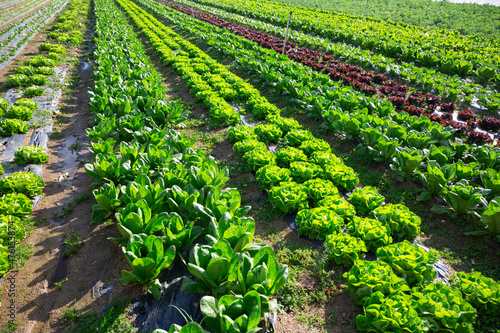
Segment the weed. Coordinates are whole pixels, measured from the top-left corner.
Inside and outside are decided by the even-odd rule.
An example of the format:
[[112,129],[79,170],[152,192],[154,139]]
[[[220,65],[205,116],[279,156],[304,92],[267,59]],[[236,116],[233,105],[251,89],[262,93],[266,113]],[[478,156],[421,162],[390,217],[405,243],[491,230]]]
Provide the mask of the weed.
[[54,127],[52,134],[50,136],[51,139],[55,139],[63,137],[64,135],[61,131],[61,129],[57,127]]
[[68,309],[64,311],[61,321],[64,322],[73,322],[80,318],[82,314],[82,311],[75,308],[71,309]]
[[13,333],[18,329],[19,323],[18,321],[13,321],[15,322],[9,322],[6,328],[4,328],[0,330],[0,333]]
[[88,200],[92,197],[91,196],[89,193],[85,192],[86,193],[83,193],[79,196],[75,198],[73,202],[76,204],[78,204]]
[[68,281],[68,278],[65,278],[64,280],[57,282],[54,283],[54,287],[58,290],[61,290],[62,286],[62,284]]
[[75,255],[78,251],[84,244],[81,238],[78,234],[73,233],[68,236],[69,235],[65,235],[64,245],[65,244],[67,248],[68,249],[63,252],[63,256],[69,257]]
[[125,313],[130,303],[129,300],[114,301],[112,307],[107,312],[98,317],[94,311],[81,315],[74,319],[73,324],[68,329],[68,333],[130,333],[135,332],[135,330],[130,323],[126,320]]
[[71,214],[73,212],[74,208],[73,203],[70,202],[65,205],[62,206],[62,212],[61,216],[67,216]]
[[82,148],[81,144],[76,142],[72,144],[69,147],[70,150],[74,152],[76,151],[80,151]]
[[28,259],[34,255],[34,252],[33,245],[29,243],[22,243],[16,247],[14,256],[14,260],[16,264],[16,269],[21,269],[27,261]]

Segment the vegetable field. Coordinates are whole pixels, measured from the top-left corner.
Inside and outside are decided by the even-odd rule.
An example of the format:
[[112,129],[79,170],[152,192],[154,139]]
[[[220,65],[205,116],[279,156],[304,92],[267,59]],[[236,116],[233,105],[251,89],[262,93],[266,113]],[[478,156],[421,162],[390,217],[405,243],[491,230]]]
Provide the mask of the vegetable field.
[[287,332],[500,332],[500,24],[498,7],[425,1],[345,2],[243,0],[0,0],[0,298],[0,332],[211,332],[218,333]]

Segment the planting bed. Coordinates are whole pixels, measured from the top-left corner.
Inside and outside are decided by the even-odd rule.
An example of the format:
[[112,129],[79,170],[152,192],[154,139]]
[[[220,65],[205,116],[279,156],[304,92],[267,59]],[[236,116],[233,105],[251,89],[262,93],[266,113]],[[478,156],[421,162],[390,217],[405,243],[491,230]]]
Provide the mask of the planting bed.
[[401,332],[495,332],[500,330],[500,116],[498,40],[491,36],[474,38],[454,32],[265,1],[159,0],[55,0],[43,4],[33,0],[6,5],[0,19],[10,23],[1,31],[0,117],[0,246],[0,332]]

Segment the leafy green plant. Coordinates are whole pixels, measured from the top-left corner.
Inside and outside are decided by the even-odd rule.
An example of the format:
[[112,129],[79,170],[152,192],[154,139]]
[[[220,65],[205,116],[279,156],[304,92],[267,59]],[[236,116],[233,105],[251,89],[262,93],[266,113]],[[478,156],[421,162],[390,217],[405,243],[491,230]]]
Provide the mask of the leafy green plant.
[[329,144],[325,141],[320,139],[310,139],[312,140],[307,140],[302,142],[299,147],[306,155],[310,156],[314,153],[320,151],[331,152],[331,148]]
[[250,290],[242,297],[231,295],[224,295],[218,300],[211,296],[204,296],[201,301],[200,306],[205,318],[207,327],[211,329],[215,332],[228,333],[254,333],[262,330],[258,326],[261,315],[261,304],[258,292]]
[[294,182],[283,182],[278,186],[273,187],[269,192],[269,200],[273,206],[286,213],[299,210],[304,209],[308,207],[308,202],[307,200],[308,196],[307,191],[304,185],[298,184]]
[[282,148],[277,151],[276,156],[276,161],[277,165],[283,168],[289,168],[291,164],[289,163],[302,161],[303,162],[307,161],[307,157],[303,152],[303,151],[297,148],[291,147],[287,147],[289,148]]
[[23,120],[29,120],[32,118],[33,112],[30,108],[22,106],[13,106],[9,108],[8,108],[6,112],[5,113],[5,117],[7,118],[11,118]]
[[265,144],[265,143],[252,139],[248,139],[250,140],[245,140],[239,141],[234,144],[233,148],[238,155],[242,156],[247,152],[254,150],[266,150],[267,148]]
[[311,163],[305,162],[291,162],[290,166],[290,170],[292,177],[296,182],[301,183],[319,176],[322,172],[322,168],[317,165]]
[[500,283],[483,275],[479,272],[464,273],[459,271],[456,275],[457,280],[452,284],[461,290],[467,302],[471,303],[476,309],[483,310],[488,314],[497,315],[500,311]]
[[349,271],[343,275],[347,279],[346,290],[353,295],[357,304],[361,304],[375,292],[381,292],[384,296],[389,297],[399,292],[409,291],[410,289],[404,280],[397,276],[389,265],[382,261],[373,261],[357,260]]
[[442,196],[445,201],[450,207],[445,207],[434,205],[431,209],[434,213],[441,214],[449,212],[453,212],[453,215],[456,216],[477,210],[477,205],[483,203],[486,207],[487,202],[484,196],[491,191],[482,188],[470,186],[467,181],[463,180],[455,184],[443,188],[443,194]]
[[496,197],[490,201],[484,211],[481,215],[481,220],[482,224],[486,227],[486,230],[494,234],[500,235],[500,197]]
[[342,217],[346,221],[351,221],[356,214],[355,207],[346,200],[338,195],[334,195],[332,196],[328,196],[324,198],[317,203],[317,206],[326,207],[330,210],[334,211],[338,215]]
[[422,320],[414,308],[416,305],[411,296],[401,292],[393,294],[389,297],[378,291],[371,294],[363,304],[364,312],[356,317],[356,326],[359,331],[376,332],[424,332]]
[[234,143],[245,140],[257,139],[257,137],[255,133],[253,128],[246,126],[241,125],[230,128],[227,133],[228,141],[230,143]]
[[23,96],[26,97],[31,97],[42,96],[44,93],[45,89],[43,87],[32,85],[34,86],[29,86],[29,87],[25,89]]
[[315,203],[316,203],[325,198],[325,197],[339,195],[338,189],[333,185],[333,183],[327,180],[316,178],[317,179],[312,179],[305,182],[303,184],[307,189],[309,198]]
[[494,169],[489,168],[481,172],[481,179],[483,184],[485,188],[491,190],[489,193],[489,197],[493,198],[500,195],[500,172]]
[[332,260],[337,264],[341,264],[347,267],[351,266],[355,261],[360,259],[364,259],[364,254],[361,252],[368,252],[366,245],[362,239],[340,232],[327,235],[325,241],[324,246],[330,260]]
[[401,204],[388,204],[383,206],[378,207],[371,212],[371,215],[376,219],[390,227],[392,236],[398,240],[411,239],[415,238],[420,232],[421,218],[414,213],[407,207]]
[[39,176],[30,171],[28,172],[20,172],[14,173],[0,180],[0,192],[5,193],[23,193],[29,197],[33,197],[41,194],[45,184],[44,180]]
[[306,141],[311,140],[314,138],[310,132],[306,130],[300,129],[292,129],[285,135],[284,139],[285,143],[289,145],[289,146],[296,147],[300,146],[302,142]]
[[144,284],[143,289],[152,293],[155,298],[160,298],[162,287],[160,283],[156,278],[161,271],[169,267],[175,258],[176,252],[175,246],[164,249],[163,243],[160,239],[153,235],[137,234],[139,235],[132,235],[129,240],[126,248],[122,247],[123,251],[132,271],[121,270],[121,279],[118,280],[118,283],[127,285],[132,284]]
[[351,168],[342,163],[343,164],[331,163],[327,163],[324,167],[323,177],[331,181],[335,186],[343,188],[349,191],[353,189],[359,182],[359,178],[356,172]]
[[25,60],[24,63],[25,66],[39,67],[43,66],[54,67],[58,64],[55,60],[44,57],[46,56],[40,55],[36,55],[38,56],[33,56]]
[[257,136],[259,141],[261,141],[267,144],[271,143],[275,143],[279,142],[279,141],[283,135],[283,133],[279,127],[275,125],[271,124],[260,124],[255,127],[255,133]]
[[21,120],[17,119],[4,119],[0,121],[0,135],[3,137],[7,136],[11,136],[20,133],[24,133],[28,132],[29,127],[28,124]]
[[21,193],[9,193],[0,197],[0,214],[17,216],[19,217],[31,215],[33,202],[25,195]]
[[318,208],[304,209],[299,211],[296,220],[298,227],[298,232],[299,236],[304,235],[314,239],[324,240],[329,234],[341,232],[341,229],[344,224],[343,219],[332,211],[325,207],[316,207]]
[[374,251],[378,248],[392,243],[391,231],[390,227],[376,220],[368,218],[362,218],[355,216],[351,222],[346,227],[350,229],[348,233],[354,236],[359,237],[364,241],[368,249]]
[[266,165],[258,170],[256,173],[256,179],[262,189],[269,189],[280,184],[282,182],[286,182],[291,181],[291,173],[289,169],[283,168],[278,167],[280,166],[270,165]]
[[476,310],[467,302],[463,298],[461,291],[438,282],[429,284],[422,288],[413,288],[411,293],[414,300],[417,305],[415,309],[426,325],[431,329],[436,331],[443,330],[467,332],[473,332],[472,326],[476,319]]
[[404,279],[411,288],[417,284],[421,286],[431,282],[436,278],[436,271],[433,270],[433,265],[438,261],[434,253],[426,250],[405,240],[405,241],[395,244],[391,244],[377,249],[376,253],[378,258],[388,263],[393,269],[396,274]]
[[48,163],[49,158],[43,147],[33,146],[24,146],[19,148],[14,154],[14,160],[16,164],[28,164],[26,163],[35,164],[43,164]]
[[7,82],[7,85],[11,87],[17,87],[24,86],[29,84],[29,78],[27,75],[23,74],[12,74],[14,75],[10,75]]
[[417,170],[417,174],[425,187],[428,189],[422,192],[417,199],[422,201],[429,200],[433,194],[437,194],[441,193],[443,189],[455,176],[456,172],[455,165],[451,164],[442,167],[438,164],[432,161],[427,164],[427,172],[425,173]]
[[425,152],[421,150],[408,148],[407,146],[402,148],[396,148],[395,155],[393,159],[393,164],[390,165],[391,169],[395,171],[398,177],[398,180],[402,181],[405,177],[413,175],[416,170],[418,169],[425,157]]
[[349,199],[350,199],[351,203],[355,206],[357,212],[361,214],[365,214],[383,204],[385,199],[382,195],[379,194],[377,189],[370,186],[366,186],[361,188],[356,188],[352,193]]
[[275,165],[275,155],[267,149],[256,149],[246,152],[243,156],[243,158],[246,162],[246,168],[251,171],[255,171],[264,166],[269,165]]

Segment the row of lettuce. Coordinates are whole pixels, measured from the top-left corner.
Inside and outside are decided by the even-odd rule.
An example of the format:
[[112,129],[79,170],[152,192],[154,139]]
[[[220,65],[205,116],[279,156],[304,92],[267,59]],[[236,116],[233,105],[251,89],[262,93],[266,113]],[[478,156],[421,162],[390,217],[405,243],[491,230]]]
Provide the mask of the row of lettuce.
[[29,1],[24,1],[16,3],[6,9],[4,9],[0,15],[0,26],[7,23],[11,20],[18,16],[30,11],[31,10],[36,7],[40,4],[46,0],[31,0]]
[[[488,231],[499,234],[500,212],[498,201],[498,165],[500,150],[496,147],[465,142],[455,137],[456,131],[431,121],[429,118],[412,116],[405,112],[397,113],[389,102],[366,96],[351,88],[330,80],[328,76],[318,73],[271,50],[260,47],[255,43],[242,37],[231,34],[225,34],[223,30],[201,21],[188,19],[188,16],[173,9],[151,1],[139,1],[169,21],[177,24],[187,31],[205,40],[207,44],[229,56],[242,68],[249,71],[256,77],[276,91],[286,93],[285,97],[292,102],[299,102],[314,116],[322,120],[336,132],[357,140],[360,144],[359,149],[365,149],[376,159],[387,163],[403,178],[416,180],[426,187],[426,191],[420,196],[420,200],[427,200],[433,195],[439,195],[444,199],[449,207],[435,208],[436,212],[450,211],[455,214],[469,213],[480,220]],[[255,119],[263,118],[257,113]]]
[[[436,69],[447,74],[455,74],[465,77],[470,73],[479,80],[485,73],[483,68],[487,68],[491,80],[500,81],[500,57],[497,51],[500,44],[498,40],[491,38],[482,38],[475,36],[464,36],[455,31],[437,30],[430,31],[422,28],[405,24],[318,10],[313,8],[301,7],[259,0],[246,1],[238,0],[225,2],[227,10],[249,17],[254,18],[280,26],[286,27],[290,11],[293,11],[293,19],[290,23],[291,27],[300,31],[324,37],[334,42],[343,42],[393,58]],[[211,3],[211,0],[197,0],[201,3]],[[465,65],[471,72],[461,70]]]
[[[228,137],[238,155],[242,156],[250,170],[256,171],[256,177],[261,186],[269,191],[269,199],[275,207],[285,212],[298,212],[297,219],[300,234],[311,238],[326,239],[325,245],[333,261],[354,267],[346,274],[349,289],[360,303],[365,302],[365,315],[360,317],[358,327],[363,330],[406,328],[421,331],[425,327],[435,330],[460,327],[471,332],[477,310],[465,301],[460,291],[452,292],[453,300],[448,299],[452,288],[433,282],[436,273],[431,269],[436,260],[435,255],[407,242],[392,244],[393,240],[413,239],[419,232],[420,219],[403,205],[383,205],[384,198],[372,187],[356,188],[347,202],[337,190],[352,190],[359,181],[354,171],[346,166],[334,155],[326,142],[315,138],[295,121],[279,116],[279,109],[273,106],[253,88],[250,97],[239,101],[257,118],[262,117],[267,121],[254,127],[236,126],[229,130]],[[217,331],[251,332],[260,329],[256,326],[249,326],[250,322],[258,323],[257,315],[249,313],[245,320],[230,321],[229,313],[241,313],[241,305],[257,310],[257,298],[220,295],[228,290],[243,295],[248,283],[244,275],[232,271],[241,264],[231,264],[229,257],[220,262],[219,241],[215,235],[217,217],[222,217],[217,226],[226,225],[232,214],[224,216],[228,211],[227,205],[233,200],[233,211],[241,209],[239,195],[226,195],[225,204],[195,205],[200,197],[194,190],[184,192],[183,198],[191,198],[192,205],[186,202],[183,206],[170,201],[168,208],[179,214],[178,225],[182,226],[182,212],[191,220],[203,221],[209,225],[207,240],[213,247],[205,252],[195,246],[190,255],[188,268],[198,281],[186,279],[183,288],[190,291],[207,292],[215,297],[202,299],[201,306],[208,327]],[[196,47],[185,41],[131,1],[117,1],[152,44],[165,64],[175,66],[182,61],[182,77],[186,79],[191,93],[206,104],[204,94],[231,101],[227,77],[236,78],[220,66],[209,66],[214,62]],[[112,207],[132,196],[154,198],[151,190],[141,192],[139,185],[132,191],[127,184],[119,190],[113,185],[106,192],[96,191],[96,200],[103,200],[94,210],[98,216],[109,216],[117,209]],[[498,297],[498,283],[482,276],[474,278],[467,273],[459,281],[474,280],[473,286],[489,292],[486,303],[494,305]],[[396,296],[414,308],[416,304],[423,303],[416,314],[415,310],[406,318],[399,319],[390,309],[392,292],[397,290],[401,292]],[[124,213],[133,214],[133,210],[126,207],[115,215],[120,230],[125,238],[131,234],[126,228],[144,220],[140,212],[126,221]],[[377,319],[389,323],[385,325],[370,325],[371,304],[386,309]],[[375,250],[382,260],[371,263],[360,260],[368,249]],[[190,79],[197,75],[205,77],[204,90],[200,90]],[[265,145],[284,141],[286,145],[274,154]],[[460,320],[451,320],[457,307],[465,313]],[[100,178],[95,163],[86,170],[96,178]],[[182,166],[178,172],[182,172],[187,182],[190,178],[189,169]],[[241,244],[247,242],[238,237],[231,238],[229,244]],[[110,172],[116,170],[117,160],[107,164]],[[252,259],[246,259],[246,273],[252,266]],[[271,106],[265,112],[259,107],[253,106],[263,104]],[[210,80],[215,73],[221,78],[216,81]],[[123,148],[120,156],[131,156]],[[129,273],[124,273],[122,282],[126,282]],[[343,228],[349,228],[349,234],[342,233]],[[255,291],[263,291],[267,288],[257,287]],[[209,275],[217,267],[217,275]],[[232,278],[238,281],[236,290]],[[170,327],[172,332],[182,328]],[[144,176],[141,181],[149,185]],[[155,191],[159,193],[164,183]],[[162,207],[153,201],[154,207]],[[380,283],[387,288],[379,288]],[[121,177],[113,172],[114,177]],[[112,147],[114,142],[106,145]]]
[[[113,216],[122,237],[113,240],[121,244],[131,270],[122,270],[120,284],[144,284],[144,288],[159,298],[163,289],[157,276],[176,259],[185,262],[189,270],[197,280],[185,279],[182,287],[184,291],[208,294],[201,299],[201,308],[205,316],[205,323],[214,331],[254,331],[263,315],[277,306],[270,298],[287,280],[287,267],[278,263],[275,254],[269,247],[252,242],[255,229],[255,221],[245,216],[250,207],[240,207],[241,199],[238,190],[225,187],[228,177],[228,169],[219,167],[214,160],[195,148],[193,140],[168,128],[181,120],[185,111],[177,104],[166,101],[162,80],[145,55],[144,48],[127,22],[126,18],[111,0],[96,0],[95,5],[96,30],[95,71],[95,85],[91,95],[90,107],[94,112],[95,126],[87,130],[95,157],[94,162],[85,166],[87,173],[99,181],[99,188],[94,191],[96,202],[91,218],[98,222]],[[204,234],[207,244],[198,243]],[[188,256],[182,256],[188,248],[192,248]],[[172,324],[171,331],[182,329]],[[119,3],[126,8],[126,2]]]
[[[471,82],[458,76],[442,73],[433,69],[417,65],[412,62],[394,59],[372,51],[341,42],[332,43],[326,38],[297,30],[291,29],[287,36],[287,41],[292,41],[300,45],[321,51],[338,59],[361,67],[366,70],[374,70],[385,73],[425,90],[432,90],[446,102],[462,102],[471,103],[477,99],[477,103],[491,111],[499,110],[500,106],[500,94],[477,83]],[[199,1],[199,3],[185,0],[178,0],[174,2],[213,14],[231,21],[239,23],[251,28],[284,38],[287,30],[283,27],[241,15],[230,11],[231,2],[222,3],[209,0]],[[483,81],[489,81],[493,73],[483,67],[481,76]],[[463,63],[462,71],[469,72],[471,68],[469,64]],[[453,64],[449,62],[442,65],[449,66]]]
[[8,63],[15,55],[19,53],[26,44],[46,23],[49,18],[50,18],[64,6],[66,5],[67,1],[65,0],[54,0],[39,9],[33,13],[34,17],[27,17],[19,21],[20,25],[17,29],[5,31],[11,35],[5,39],[7,43],[2,49],[2,53],[0,55],[0,63]]
[[[32,214],[33,198],[42,194],[45,183],[41,177],[30,171],[25,172],[15,172],[5,176],[0,181],[0,240],[0,277],[4,276],[11,270],[17,268],[18,249],[23,239],[28,236],[27,223],[22,220]],[[26,87],[23,93],[24,97],[17,99],[12,105],[6,100],[0,97],[0,136],[6,137],[21,133],[28,133],[30,126],[29,122],[33,117],[34,112],[41,111],[37,102],[29,97],[43,94],[44,88],[39,85],[50,85],[50,76],[55,74],[55,67],[66,50],[64,46],[59,44],[41,43],[39,47],[39,54],[26,59],[22,66],[17,67],[14,74],[8,76],[6,86],[18,87],[22,86],[27,82],[38,85]],[[47,164],[49,158],[43,147],[35,146],[20,146],[14,154],[12,169],[32,164]],[[64,23],[75,27],[80,26],[82,12],[87,12],[89,7],[88,1],[82,0],[74,0],[52,26],[52,30],[58,31],[54,27]],[[4,174],[4,169],[0,166],[0,174]],[[33,94],[29,91],[39,91],[39,94]]]
[[[350,86],[367,96],[376,96],[388,101],[399,110],[405,111],[414,116],[424,115],[444,126],[450,126],[460,131],[471,140],[486,143],[493,143],[495,135],[500,131],[500,120],[489,116],[480,117],[472,111],[466,110],[455,112],[456,106],[453,102],[448,103],[431,93],[424,94],[416,90],[410,91],[410,87],[392,80],[384,75],[366,71],[357,66],[339,61],[328,55],[308,48],[298,47],[293,43],[287,43],[285,53],[288,57],[311,68],[317,72],[327,74],[333,81],[341,81],[346,86]],[[285,41],[276,37],[226,20],[217,16],[196,10],[188,6],[184,6],[168,1],[159,1],[182,12],[256,42],[263,47],[273,49],[280,54],[283,50]]]

